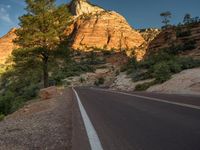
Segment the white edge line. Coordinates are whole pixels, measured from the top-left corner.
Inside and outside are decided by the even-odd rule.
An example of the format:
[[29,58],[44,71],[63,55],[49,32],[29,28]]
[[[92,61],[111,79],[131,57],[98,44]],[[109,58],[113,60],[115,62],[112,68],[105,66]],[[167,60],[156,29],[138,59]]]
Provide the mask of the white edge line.
[[78,102],[79,107],[81,114],[86,130],[89,141],[91,148],[91,150],[103,150],[102,145],[96,131],[89,118],[83,105],[82,104],[77,92],[76,91],[73,87],[72,89],[76,96],[76,98]]
[[176,105],[189,108],[196,109],[200,110],[200,106],[198,106],[187,104],[177,102],[173,102],[162,99],[155,98],[144,96],[133,94],[132,94],[121,92],[112,91],[108,90],[98,89],[93,88],[91,89],[98,90],[108,92],[121,94],[129,96],[133,96],[134,97],[146,99],[159,102],[163,102],[164,103]]

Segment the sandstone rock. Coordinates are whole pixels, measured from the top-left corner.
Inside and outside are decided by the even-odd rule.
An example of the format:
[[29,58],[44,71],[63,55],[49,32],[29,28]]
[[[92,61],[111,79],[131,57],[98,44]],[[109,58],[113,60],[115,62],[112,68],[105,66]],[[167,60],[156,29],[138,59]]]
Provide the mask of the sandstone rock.
[[57,88],[55,86],[51,86],[53,87],[50,87],[43,89],[40,90],[39,95],[42,100],[45,100],[50,99],[54,97],[58,94],[57,92]]
[[16,28],[14,28],[10,30],[7,34],[0,38],[0,64],[4,64],[6,60],[8,57],[9,56],[11,55],[13,49],[17,47],[13,42],[13,41],[16,37],[15,30],[16,32]]
[[70,10],[73,15],[78,16],[85,14],[94,14],[100,12],[105,10],[97,6],[91,4],[86,0],[72,0],[70,4]]
[[72,48],[76,50],[86,51],[90,51],[96,49],[113,50],[117,51],[126,50],[132,50],[137,48],[146,42],[145,41],[138,31],[134,30],[128,23],[124,17],[117,13],[113,11],[107,11],[99,7],[95,6],[91,4],[86,1],[80,0],[76,0],[71,3],[70,7],[74,16],[74,22],[73,27],[70,27],[71,32]]

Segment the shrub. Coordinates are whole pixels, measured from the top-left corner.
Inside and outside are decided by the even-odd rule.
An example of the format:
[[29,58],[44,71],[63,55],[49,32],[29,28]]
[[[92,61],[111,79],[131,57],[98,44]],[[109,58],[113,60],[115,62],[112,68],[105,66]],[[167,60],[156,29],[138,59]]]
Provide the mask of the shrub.
[[158,83],[162,83],[168,80],[169,78],[170,80],[171,74],[171,73],[169,65],[165,62],[160,62],[162,63],[159,63],[153,66],[154,70],[153,75]]
[[83,77],[80,77],[79,81],[82,83],[86,81]]
[[0,113],[0,121],[2,121],[4,119],[5,115]]
[[38,85],[34,84],[32,84],[28,86],[23,89],[23,97],[26,101],[31,99],[37,96],[37,92],[39,89]]
[[7,115],[8,114],[11,112],[12,104],[12,102],[14,99],[15,98],[14,93],[10,92],[12,91],[6,91],[8,92],[4,93],[5,94],[1,96],[0,101],[0,113],[3,114]]
[[135,91],[143,91],[147,90],[150,86],[154,85],[155,83],[153,80],[152,82],[142,83],[144,84],[139,84],[135,87]]
[[26,101],[28,100],[23,98],[23,97],[20,96],[16,98],[15,99],[12,103],[11,112],[14,112],[20,108],[24,105],[25,101]]
[[182,68],[180,67],[182,67],[180,63],[175,60],[170,60],[172,61],[167,62],[168,65],[170,69],[171,74],[172,73],[178,73],[182,71]]
[[176,36],[179,37],[186,37],[191,35],[191,31],[190,30],[182,31],[180,30],[182,29],[176,31]]
[[98,86],[104,84],[105,80],[103,77],[98,78],[95,82],[94,85]]
[[133,72],[131,76],[133,81],[136,82],[142,80],[150,79],[153,78],[152,73],[148,71],[144,71],[146,72],[139,70],[135,71],[134,74]]
[[188,40],[190,41],[185,42],[183,46],[182,51],[188,50],[192,50],[196,48],[196,41],[192,40]]
[[190,69],[195,67],[199,67],[200,65],[200,60],[198,59],[194,59],[190,57],[179,57],[177,60],[180,65],[181,65],[181,69],[183,70],[186,69]]

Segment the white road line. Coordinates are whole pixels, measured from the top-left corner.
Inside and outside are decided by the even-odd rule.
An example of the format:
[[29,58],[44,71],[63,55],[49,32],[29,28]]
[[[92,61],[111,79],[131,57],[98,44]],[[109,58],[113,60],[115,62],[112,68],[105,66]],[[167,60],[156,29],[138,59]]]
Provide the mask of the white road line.
[[87,114],[85,108],[84,110],[84,106],[83,106],[79,97],[78,94],[74,88],[72,88],[76,96],[78,103],[82,118],[83,118],[83,120],[86,130],[89,141],[91,148],[91,150],[103,150],[102,145],[96,131],[89,118]]
[[106,92],[116,93],[129,96],[135,97],[139,98],[146,99],[154,101],[166,103],[180,106],[189,108],[196,109],[200,110],[200,106],[198,106],[187,104],[176,102],[169,101],[162,99],[150,97],[144,96],[133,94],[132,94],[121,92],[112,91],[108,90],[100,89],[93,88],[91,89],[98,90]]

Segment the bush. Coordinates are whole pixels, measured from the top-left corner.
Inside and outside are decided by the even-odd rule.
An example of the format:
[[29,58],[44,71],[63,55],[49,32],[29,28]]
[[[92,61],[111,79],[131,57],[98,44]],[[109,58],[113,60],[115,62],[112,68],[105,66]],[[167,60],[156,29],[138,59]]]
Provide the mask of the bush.
[[185,42],[183,46],[182,51],[191,50],[195,49],[196,47],[196,41],[192,40]]
[[153,80],[152,82],[142,83],[144,84],[139,84],[135,87],[135,91],[143,91],[147,90],[150,86],[154,85],[155,83]]
[[12,106],[12,102],[14,99],[15,98],[14,93],[10,92],[12,91],[8,91],[2,95],[0,99],[0,113],[6,115],[10,113],[11,111]]
[[0,113],[0,121],[2,121],[4,119],[5,115]]
[[26,101],[31,99],[37,96],[37,93],[39,89],[38,85],[34,84],[32,84],[28,86],[23,89],[23,95],[22,95],[25,100]]
[[170,79],[171,75],[171,73],[169,65],[165,62],[161,62],[161,63],[154,65],[153,69],[154,67],[154,70],[153,75],[158,83],[162,83]]
[[10,110],[11,113],[14,112],[23,106],[24,106],[25,102],[26,101],[28,100],[23,98],[23,97],[20,96],[16,98],[15,99],[12,103],[11,112]]
[[151,73],[147,71],[143,71],[138,69],[139,70],[137,70],[131,74],[132,80],[135,82],[142,80],[150,79],[153,78],[152,74]]
[[182,70],[189,69],[193,68],[198,67],[200,66],[200,60],[198,59],[194,59],[190,57],[180,57],[177,59],[178,63],[182,66],[181,67]]
[[80,77],[79,81],[82,83],[84,83],[86,80],[82,77]]
[[191,35],[191,31],[189,30],[185,31],[181,31],[181,29],[176,31],[176,36],[179,37],[186,37]]
[[180,63],[176,61],[172,60],[168,62],[167,63],[170,69],[171,74],[172,73],[178,73],[182,71],[182,68],[180,67],[182,67]]
[[104,84],[105,80],[103,77],[98,78],[95,82],[94,85],[98,86]]

